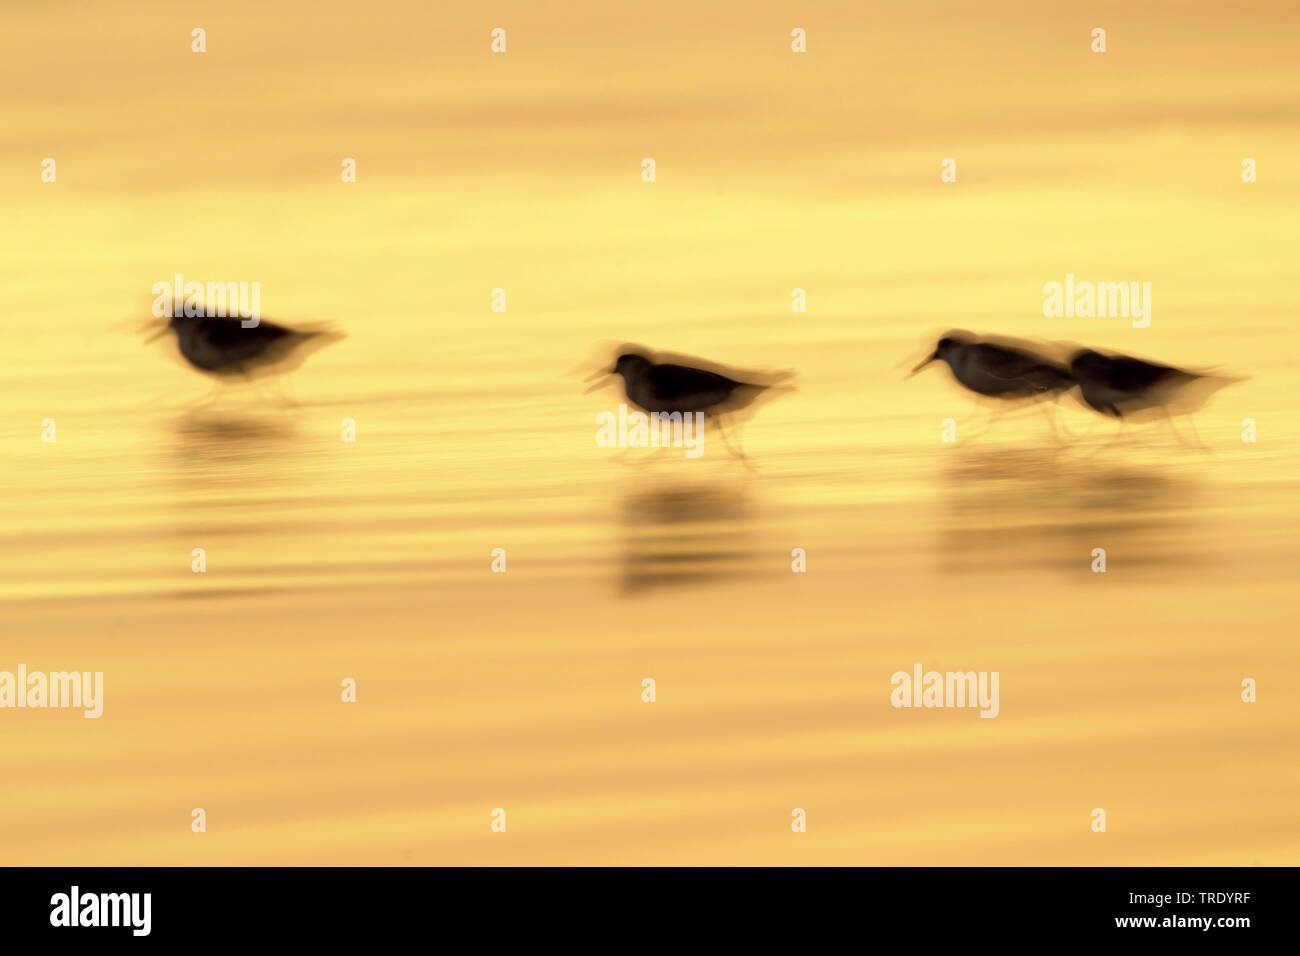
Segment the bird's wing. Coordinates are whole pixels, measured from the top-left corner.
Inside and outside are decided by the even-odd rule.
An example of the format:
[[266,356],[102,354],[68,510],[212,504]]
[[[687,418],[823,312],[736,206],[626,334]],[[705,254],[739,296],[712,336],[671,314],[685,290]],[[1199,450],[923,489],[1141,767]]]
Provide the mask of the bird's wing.
[[1120,356],[1111,358],[1103,373],[1106,383],[1114,388],[1125,391],[1134,391],[1148,387],[1169,373],[1180,371],[1171,367],[1147,362],[1129,357]]
[[244,328],[238,318],[208,317],[199,320],[198,334],[215,348],[219,349],[234,362],[258,356],[263,353],[269,345],[291,334],[289,329],[261,320],[258,325]]
[[1033,353],[982,343],[973,346],[983,366],[993,378],[1010,381],[1041,377],[1042,372],[1058,368],[1053,363]]
[[742,384],[724,376],[698,369],[674,364],[659,364],[651,367],[648,374],[651,383],[657,395],[665,399],[673,399],[706,391],[718,390],[729,392]]

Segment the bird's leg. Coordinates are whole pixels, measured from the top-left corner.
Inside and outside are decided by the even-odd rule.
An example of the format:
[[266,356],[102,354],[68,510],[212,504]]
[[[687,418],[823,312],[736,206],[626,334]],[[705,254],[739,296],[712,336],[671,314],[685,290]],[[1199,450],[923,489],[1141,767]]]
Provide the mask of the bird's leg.
[[183,402],[167,401],[167,399],[176,399],[176,393],[171,389],[160,394],[155,399],[148,403],[149,407],[153,408],[172,409],[183,406]]
[[287,399],[281,388],[279,379],[275,376],[260,376],[252,374],[246,369],[240,369],[244,383],[250,387],[250,391],[245,393],[249,399],[249,403],[260,409],[277,405],[282,406],[297,405]]
[[644,469],[652,466],[663,459],[665,448],[651,446],[642,448],[642,453],[638,455],[632,455],[632,448],[637,446],[625,446],[614,458],[620,462],[630,467],[635,467]]
[[738,433],[735,445],[732,445],[724,429],[721,415],[718,415],[713,418],[717,425],[719,431],[723,436],[725,443],[743,459],[748,457],[743,448],[743,441]]
[[272,393],[272,397],[278,401],[282,407],[290,407],[295,408],[300,407],[300,403],[293,399],[289,392],[287,382],[284,378],[278,377],[273,377],[268,380],[268,390]]
[[1048,400],[1044,399],[1039,401],[1046,417],[1051,434],[1059,446],[1066,443],[1062,437],[1071,440],[1077,437],[1069,432],[1063,424],[1058,425],[1053,409],[1059,412],[1059,405]]
[[214,403],[224,390],[225,382],[219,379],[214,385],[213,389],[201,400],[191,408],[191,414]]
[[1213,449],[1201,439],[1199,432],[1195,425],[1194,420],[1189,416],[1187,420],[1197,446],[1204,451],[1212,453]]
[[260,409],[264,401],[263,393],[256,378],[242,365],[236,369],[242,377],[241,382],[250,388],[245,391],[240,391],[239,394],[244,400],[241,404],[245,406],[252,406]]
[[1104,449],[1112,447],[1124,440],[1131,441],[1132,437],[1131,430],[1125,429],[1125,423],[1122,417],[1117,416],[1118,428],[1116,432],[1110,439],[1110,440],[1098,445],[1089,455],[1097,453]]
[[1110,422],[1114,421],[1119,428],[1123,427],[1122,417],[1108,413],[1093,406],[1086,406],[1089,410],[1097,413],[1095,417],[1091,415],[1084,420],[1089,424],[1082,427],[1080,431],[1072,436],[1079,439],[1085,448],[1092,449],[1086,453],[1091,454],[1106,444],[1108,434],[1112,443],[1119,436],[1119,430],[1111,432],[1112,426]]
[[1054,439],[1058,446],[1062,444],[1062,439],[1056,423],[1048,405],[1040,402],[1040,406],[1043,410],[1052,438]]
[[959,431],[957,435],[958,442],[964,437],[967,439],[981,437],[989,431],[997,420],[1001,417],[1005,410],[1001,407],[988,409],[988,414],[983,423],[983,428],[973,434],[963,436]]
[[721,416],[714,415],[710,415],[708,419],[716,425],[719,434],[722,438],[725,445],[735,458],[741,462],[752,471],[754,468],[747,455],[735,448],[727,436],[727,434],[721,422]]
[[1163,420],[1180,444],[1196,448],[1204,452],[1208,452],[1212,450],[1201,440],[1193,422],[1189,421],[1189,425],[1195,437],[1194,441],[1190,442],[1185,439],[1175,426],[1173,416],[1165,406],[1160,406],[1164,417]]
[[983,427],[969,435],[965,434],[961,427],[962,423],[961,420],[957,420],[958,426],[958,430],[955,437],[958,442],[964,439],[978,437],[986,432],[990,426],[992,412],[988,411],[987,415],[983,417],[982,421]]

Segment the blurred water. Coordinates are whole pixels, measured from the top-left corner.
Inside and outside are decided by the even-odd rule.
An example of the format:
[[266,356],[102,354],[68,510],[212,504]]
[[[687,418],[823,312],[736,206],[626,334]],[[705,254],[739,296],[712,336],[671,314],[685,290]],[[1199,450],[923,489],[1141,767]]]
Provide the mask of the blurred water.
[[[17,130],[62,157],[57,187],[37,183],[28,152],[6,143],[4,302],[14,323],[0,419],[0,668],[104,670],[105,716],[10,710],[1,721],[0,844],[9,863],[1296,863],[1297,659],[1290,606],[1296,539],[1293,293],[1298,138],[1269,107],[1300,89],[1289,65],[1245,118],[1228,119],[1205,104],[1281,65],[1250,36],[1204,11],[1231,51],[1211,75],[1157,13],[1131,22],[1150,48],[1143,64],[1122,53],[1082,91],[1064,68],[1030,89],[1025,37],[1064,61],[1078,45],[1017,8],[1022,37],[975,18],[936,34],[928,7],[886,21],[889,43],[847,6],[834,10],[834,52],[801,75],[780,75],[785,16],[746,23],[727,62],[672,37],[671,10],[645,27],[664,48],[628,36],[629,67],[515,9],[539,53],[495,67],[456,51],[427,84],[418,51],[331,8],[302,44],[248,4],[209,14],[315,71],[323,52],[347,56],[357,87],[349,97],[250,60],[239,84],[185,72],[178,91],[96,47],[91,59],[124,90],[111,120],[82,112],[95,95],[86,65],[25,100]],[[941,442],[942,419],[976,432],[983,415],[938,368],[903,376],[949,326],[1075,341],[1250,375],[1196,416],[1205,454],[1156,429],[1108,447],[1112,426],[1067,400],[1061,419],[1079,437],[1058,447],[1038,416],[1001,421],[977,439]],[[797,369],[797,387],[743,425],[751,472],[709,439],[699,461],[597,448],[595,415],[623,399],[616,389],[581,394],[599,342],[631,340],[750,367]],[[350,337],[313,357],[288,385],[295,408],[270,390],[200,404],[208,385],[137,335],[153,283],[182,270],[188,277],[262,281],[265,315],[286,322],[334,319]],[[1065,274],[1154,282],[1154,323],[1043,319],[1041,286]],[[912,667],[1001,672],[1001,715],[891,709],[889,675]],[[248,143],[159,156],[147,117],[176,99],[200,115],[239,115]],[[825,90],[868,52],[888,59],[893,95],[871,98],[875,73],[842,105]],[[64,22],[26,10],[34,57],[64,35]],[[671,54],[693,79],[648,92],[642,74]],[[1043,134],[1043,117],[1087,101],[1094,125]],[[950,54],[946,70],[881,49],[925,40]],[[1247,188],[1234,170],[1253,151],[1268,156],[1268,178]],[[1142,120],[1131,90],[1138,81],[1175,121]],[[363,154],[356,188],[336,183],[338,156]],[[959,152],[959,184],[940,186],[938,159]],[[279,87],[297,108],[266,105],[254,80]],[[169,22],[162,8],[144,43],[164,51]],[[508,839],[488,832],[491,808],[508,808]],[[638,162],[657,154],[661,181],[640,184]],[[809,834],[791,838],[791,808],[808,809]],[[978,98],[953,90],[963,68],[975,70]],[[1239,703],[1242,678],[1259,679],[1260,703]],[[1097,806],[1111,815],[1104,838],[1087,829]],[[358,680],[358,704],[338,703],[345,677]],[[792,288],[808,289],[809,312],[790,312]],[[658,703],[640,703],[642,678],[657,679]],[[206,835],[187,829],[197,806],[209,811]],[[508,573],[490,573],[492,549],[507,549]],[[792,549],[806,549],[808,573],[791,574]],[[496,287],[508,289],[508,312],[488,310]],[[1259,442],[1240,441],[1243,418],[1257,420]],[[83,107],[35,108],[61,92]],[[1108,573],[1090,572],[1095,547],[1107,549]],[[57,421],[57,443],[39,441],[44,418]],[[961,37],[982,28],[984,60]],[[609,81],[590,94],[583,64]]]

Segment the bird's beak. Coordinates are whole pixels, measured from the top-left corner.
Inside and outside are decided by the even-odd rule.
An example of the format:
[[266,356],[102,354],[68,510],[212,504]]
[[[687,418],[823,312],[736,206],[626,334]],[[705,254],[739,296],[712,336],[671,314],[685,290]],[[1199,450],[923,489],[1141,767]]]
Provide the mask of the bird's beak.
[[938,358],[938,354],[932,354],[911,370],[908,377],[917,373],[933,361]]
[[164,326],[145,340],[146,344],[154,341],[162,337],[170,330],[168,326]]
[[615,374],[614,370],[600,370],[587,377],[584,381],[595,382],[583,392],[588,394],[602,387],[610,376]]

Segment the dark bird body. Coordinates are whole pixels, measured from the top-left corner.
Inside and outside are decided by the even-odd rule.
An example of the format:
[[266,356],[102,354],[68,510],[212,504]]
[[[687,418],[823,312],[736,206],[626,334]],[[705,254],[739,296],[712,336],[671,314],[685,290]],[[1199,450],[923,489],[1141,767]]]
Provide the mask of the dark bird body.
[[[684,356],[671,356],[675,361],[655,361],[651,353],[636,346],[620,347],[613,369],[596,373],[598,380],[588,391],[601,387],[613,375],[621,376],[628,402],[649,414],[690,416],[696,414],[707,416],[716,428],[733,455],[747,462],[746,456],[727,439],[723,423],[729,418],[744,418],[766,397],[794,389],[777,385],[791,376],[791,372],[762,373],[727,369],[718,365],[708,368],[698,367],[712,363]],[[731,415],[745,409],[745,415]],[[658,357],[671,357],[661,352]]]
[[638,354],[623,354],[618,357],[613,373],[622,376],[628,401],[651,413],[696,412],[712,413],[726,406],[735,408],[734,399],[743,397],[746,390],[762,391],[766,386],[740,382],[711,371],[670,363],[657,364]]
[[[615,375],[622,377],[627,400],[647,413],[682,414],[698,412],[717,417],[755,405],[763,394],[791,376],[791,372],[764,373],[732,369],[701,359],[665,353],[653,353],[639,346],[625,345],[618,350],[613,368],[597,373],[593,378],[607,379]],[[588,391],[601,387],[599,380]],[[786,385],[777,391],[793,390]]]
[[1217,389],[1242,379],[1232,377],[1193,372],[1120,354],[1105,354],[1084,348],[1071,355],[1070,373],[1079,385],[1084,403],[1099,412],[1119,419],[1149,409],[1188,411],[1201,404]]
[[311,352],[343,337],[340,333],[324,329],[296,330],[264,320],[245,328],[238,317],[187,316],[179,313],[173,317],[165,330],[175,331],[180,354],[196,369],[218,377],[249,376],[271,371],[281,372],[296,368]]
[[947,363],[955,379],[966,388],[980,395],[1007,400],[1046,396],[1069,389],[1075,383],[1071,373],[1064,365],[1024,347],[977,340],[968,334],[954,332],[940,339],[933,353],[912,370],[914,374],[936,359]]

